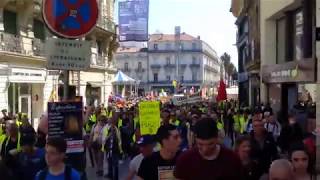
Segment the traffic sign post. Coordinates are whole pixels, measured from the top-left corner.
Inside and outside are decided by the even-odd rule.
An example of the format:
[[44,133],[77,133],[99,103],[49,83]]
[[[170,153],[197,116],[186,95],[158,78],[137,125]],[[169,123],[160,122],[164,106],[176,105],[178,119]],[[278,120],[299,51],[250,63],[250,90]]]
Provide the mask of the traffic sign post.
[[[47,46],[48,48],[51,41],[56,41],[52,47],[57,49],[50,49],[48,57],[48,64],[47,69],[57,69],[64,70],[64,101],[68,101],[69,74],[69,70],[85,70],[89,67],[90,61],[90,46],[87,47],[88,42],[80,41],[71,41],[65,39],[77,39],[82,37],[91,32],[96,25],[99,16],[99,12],[97,0],[43,0],[42,8],[43,10],[43,18],[49,30],[59,37],[64,39],[49,40]],[[68,154],[67,162],[71,163],[72,167],[85,174],[85,153]],[[65,47],[63,48],[60,46],[63,41],[70,41],[67,43],[62,43]],[[76,52],[77,47],[82,51]],[[74,46],[77,44],[83,47]]]
[[60,37],[66,38],[75,39],[82,37],[89,33],[95,26],[97,22],[99,15],[98,5],[96,0],[43,0],[43,17],[45,22],[50,30],[55,34]]

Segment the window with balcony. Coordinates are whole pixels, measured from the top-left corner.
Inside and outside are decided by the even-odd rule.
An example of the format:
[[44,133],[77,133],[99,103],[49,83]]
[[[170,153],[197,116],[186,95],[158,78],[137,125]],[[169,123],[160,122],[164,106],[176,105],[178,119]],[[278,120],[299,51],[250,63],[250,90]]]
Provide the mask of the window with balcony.
[[182,43],[180,43],[180,49],[183,50],[184,50],[184,44]]
[[33,27],[34,37],[38,39],[45,40],[45,26],[43,22],[39,20],[35,19],[33,21]]
[[154,44],[154,50],[158,50],[158,44]]
[[181,76],[180,78],[181,82],[184,82],[184,76]]
[[192,81],[197,81],[197,72],[192,72]]
[[141,71],[142,69],[142,62],[138,62],[138,70]]
[[196,47],[196,43],[192,43],[192,49],[195,50],[196,50],[197,46]]
[[171,44],[170,43],[166,43],[166,50],[171,50]]
[[4,31],[8,33],[16,35],[17,33],[17,14],[14,12],[9,11],[5,10],[4,10],[3,14],[4,26]]
[[197,61],[197,60],[195,56],[193,56],[192,59],[192,64],[198,64]]
[[124,71],[127,72],[129,68],[128,67],[128,63],[125,63],[124,66]]
[[170,57],[166,57],[166,64],[168,65],[172,64],[171,63]]
[[155,73],[153,74],[154,82],[158,82],[158,73]]
[[97,43],[97,51],[98,55],[102,55],[103,51],[102,44],[102,42],[100,41],[95,42]]
[[167,75],[166,78],[167,81],[171,81],[171,76],[169,75]]

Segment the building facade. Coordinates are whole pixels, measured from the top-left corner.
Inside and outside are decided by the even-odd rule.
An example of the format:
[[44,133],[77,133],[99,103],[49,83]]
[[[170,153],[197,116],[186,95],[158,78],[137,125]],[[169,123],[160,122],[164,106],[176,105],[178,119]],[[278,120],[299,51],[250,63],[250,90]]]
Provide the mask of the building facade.
[[316,29],[315,22],[316,0],[286,0],[276,1],[260,0],[261,14],[260,18],[261,23],[261,97],[263,102],[269,102],[271,106],[275,109],[275,112],[280,111],[285,115],[292,109],[297,102],[306,101],[315,101],[316,79],[317,73],[316,66],[315,35]]
[[115,59],[116,59],[116,66],[118,70],[120,70],[127,75],[134,79],[138,81],[138,94],[144,94],[148,89],[148,57],[147,48],[129,47],[119,47],[117,51]]
[[233,0],[232,3],[231,11],[237,19],[235,23],[238,28],[236,45],[238,50],[238,64],[239,72],[238,76],[239,88],[239,99],[240,105],[245,106],[255,106],[261,103],[260,92],[260,29],[260,0],[241,0],[237,1]]
[[220,79],[220,68],[221,62],[215,51],[206,43],[199,38],[201,37],[196,38],[184,33],[178,34],[152,34],[148,43],[148,48],[137,49],[135,48],[119,48],[118,52],[116,56],[117,68],[133,78],[140,81],[140,91],[147,92],[164,90],[171,93],[174,93],[175,89],[172,82],[176,80],[189,91],[192,87],[196,90],[203,88],[215,87]]
[[[42,113],[46,110],[47,103],[54,94],[61,95],[61,78],[60,71],[46,69],[46,62],[44,46],[46,39],[50,38],[54,36],[46,27],[42,18],[42,0],[36,0],[32,1],[28,0],[13,1],[7,0],[1,0],[0,5],[0,104],[0,109],[5,109],[14,114],[18,112],[27,113],[34,124],[37,124],[38,119]],[[113,53],[117,47],[115,25],[113,22],[113,12],[114,0],[101,1],[99,3],[100,11],[100,16],[97,26],[85,39],[92,42],[92,55],[90,69],[85,72],[70,72],[70,89],[74,94],[82,96],[86,104],[101,103],[107,101],[108,95],[112,90],[111,81],[116,71],[112,66]]]

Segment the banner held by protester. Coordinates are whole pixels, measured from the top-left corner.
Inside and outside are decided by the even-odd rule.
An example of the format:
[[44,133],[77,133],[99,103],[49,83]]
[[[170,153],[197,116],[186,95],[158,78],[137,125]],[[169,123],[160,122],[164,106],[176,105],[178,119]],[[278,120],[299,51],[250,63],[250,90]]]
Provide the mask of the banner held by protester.
[[140,102],[139,105],[140,126],[141,135],[145,135],[147,134],[152,135],[156,134],[157,131],[160,126],[160,103],[157,101],[153,101],[151,102]]

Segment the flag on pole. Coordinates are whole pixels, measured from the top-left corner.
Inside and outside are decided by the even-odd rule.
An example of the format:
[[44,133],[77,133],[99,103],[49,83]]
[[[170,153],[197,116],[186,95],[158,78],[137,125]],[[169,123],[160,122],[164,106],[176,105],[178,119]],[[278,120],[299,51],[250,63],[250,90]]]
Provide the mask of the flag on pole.
[[222,78],[220,81],[220,83],[218,89],[218,94],[216,98],[217,102],[218,102],[222,101],[227,100],[226,86]]

